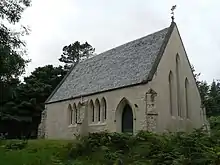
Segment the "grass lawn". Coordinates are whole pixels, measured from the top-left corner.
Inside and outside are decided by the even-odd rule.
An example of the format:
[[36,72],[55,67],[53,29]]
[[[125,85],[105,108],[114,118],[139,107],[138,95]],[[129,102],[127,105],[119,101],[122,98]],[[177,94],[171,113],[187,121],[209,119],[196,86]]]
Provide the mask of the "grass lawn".
[[18,145],[15,144],[20,143],[22,143],[22,141],[14,140],[7,141],[3,141],[1,142],[0,153],[0,165],[46,165],[59,164],[59,160],[60,162],[66,155],[67,148],[68,144],[72,141],[68,141],[48,140],[29,140],[26,146],[22,149],[8,149]]

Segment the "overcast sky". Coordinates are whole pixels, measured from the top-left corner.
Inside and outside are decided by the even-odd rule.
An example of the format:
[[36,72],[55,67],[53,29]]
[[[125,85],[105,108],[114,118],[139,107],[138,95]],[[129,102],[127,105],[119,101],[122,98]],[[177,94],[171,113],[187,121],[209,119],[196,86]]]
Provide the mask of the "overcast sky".
[[169,26],[171,22],[170,15],[170,10],[172,5],[176,4],[177,8],[175,12],[175,20],[177,24],[187,52],[190,62],[194,65],[197,72],[201,72],[201,79],[211,81],[214,79],[220,79],[220,21],[219,0],[32,0],[32,7],[28,8],[23,15],[22,24],[31,26],[31,34],[26,38],[29,57],[32,61],[27,68],[27,74],[30,74],[36,67],[43,66],[47,64],[60,65],[58,59],[61,55],[63,46],[78,41],[87,41],[96,49],[96,53],[100,53],[119,45],[146,35]]

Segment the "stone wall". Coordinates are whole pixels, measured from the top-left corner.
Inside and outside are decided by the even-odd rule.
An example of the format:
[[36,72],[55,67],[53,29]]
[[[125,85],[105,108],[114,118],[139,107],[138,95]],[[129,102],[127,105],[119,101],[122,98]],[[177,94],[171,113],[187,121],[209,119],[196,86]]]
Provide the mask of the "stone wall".
[[46,135],[47,137],[46,128],[46,123],[47,113],[46,108],[43,112],[42,110],[41,117],[41,123],[39,124],[38,131],[38,138],[45,138]]
[[[107,111],[106,120],[97,121],[92,123],[86,116],[88,124],[87,132],[97,132],[102,131],[117,132],[121,132],[120,128],[121,124],[120,120],[116,120],[116,115],[120,108],[125,108],[123,107],[118,107],[123,100],[127,100],[133,111],[133,116],[135,120],[133,122],[134,126],[133,127],[135,133],[142,129],[147,124],[142,122],[145,121],[145,113],[146,105],[144,100],[146,92],[149,89],[147,84],[141,86],[135,86],[130,88],[126,88],[113,91],[110,91],[80,98],[49,104],[46,105],[48,111],[47,116],[47,129],[49,133],[48,138],[53,139],[69,139],[73,138],[74,132],[77,132],[77,124],[71,125],[67,122],[69,117],[68,114],[68,104],[74,105],[73,104],[79,105],[78,104],[82,100],[86,100],[89,104],[92,100],[94,102],[98,99],[101,103],[103,97],[106,101],[106,109]],[[86,115],[90,115],[91,119],[91,111]],[[92,109],[87,108],[88,111]],[[83,111],[79,112],[83,114]],[[85,133],[87,131],[82,131]]]
[[146,94],[146,121],[147,121],[146,125],[147,127],[147,131],[154,132],[158,131],[157,130],[157,126],[158,114],[156,110],[156,98],[157,94],[154,90],[150,89]]
[[[156,98],[157,94],[154,90],[150,89],[144,94],[139,97],[134,98],[138,101],[136,101],[128,97],[128,101],[124,96],[123,99],[118,99],[118,101],[113,104],[109,105],[112,101],[107,98],[107,119],[105,122],[97,123],[90,123],[88,115],[89,115],[89,99],[86,99],[87,101],[82,102],[82,100],[79,100],[78,105],[79,110],[77,122],[71,125],[67,126],[66,132],[60,132],[64,137],[69,138],[74,137],[80,135],[86,135],[90,132],[98,132],[102,131],[119,132],[122,130],[117,128],[121,127],[121,119],[116,122],[116,118],[121,118],[122,112],[117,114],[120,110],[123,110],[124,104],[129,104],[133,110],[134,124],[134,133],[136,133],[140,130],[157,131],[157,127],[158,113],[156,109]],[[45,137],[45,128],[46,110],[42,114],[42,120],[41,124],[39,128],[39,138]],[[62,117],[60,113],[60,117],[56,117],[55,123],[54,124],[50,123],[49,127],[54,127]],[[57,112],[65,114],[64,116],[68,121],[68,112],[66,115],[64,109],[64,111],[58,108]],[[66,102],[63,106],[59,103],[61,107],[67,107],[70,102]],[[51,111],[56,112],[56,109],[51,108]],[[53,129],[55,132],[59,131],[59,129]],[[50,117],[55,117],[51,113]],[[64,127],[64,124],[59,126]],[[65,124],[67,122],[61,121]],[[111,108],[111,105],[115,105],[113,106]],[[118,105],[122,105],[121,107]],[[65,129],[62,130],[65,131]]]

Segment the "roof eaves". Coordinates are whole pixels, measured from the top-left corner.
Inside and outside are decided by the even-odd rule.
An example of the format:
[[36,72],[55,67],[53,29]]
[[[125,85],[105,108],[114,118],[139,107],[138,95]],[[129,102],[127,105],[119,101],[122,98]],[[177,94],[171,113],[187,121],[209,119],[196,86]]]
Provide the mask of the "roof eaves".
[[44,103],[48,105],[49,104],[60,102],[69,100],[78,98],[83,97],[85,97],[101,93],[108,92],[116,90],[125,88],[130,87],[136,86],[139,85],[148,83],[148,81],[142,81],[142,82],[134,84],[130,84],[130,85],[123,86],[116,88],[114,88],[106,90],[96,92],[92,93],[85,94],[83,95],[79,95],[74,97],[70,97],[65,99],[59,100],[48,102]]

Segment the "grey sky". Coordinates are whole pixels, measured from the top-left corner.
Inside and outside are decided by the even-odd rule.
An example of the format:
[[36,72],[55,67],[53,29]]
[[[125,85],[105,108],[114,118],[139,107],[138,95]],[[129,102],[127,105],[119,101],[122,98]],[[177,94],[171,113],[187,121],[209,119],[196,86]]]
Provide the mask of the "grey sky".
[[188,55],[190,62],[194,65],[197,72],[201,72],[201,79],[211,81],[214,79],[220,79],[220,26],[219,19],[220,13],[219,8],[220,4],[219,0],[148,0],[33,0],[32,7],[26,10],[23,16],[22,23],[30,26],[32,33],[26,38],[29,57],[32,61],[27,68],[27,74],[34,70],[34,68],[48,64],[52,64],[56,65],[60,64],[58,60],[61,54],[63,46],[77,41],[87,41],[96,49],[96,53],[102,52],[119,45],[146,35],[166,27],[170,25],[170,8],[175,4],[178,6],[175,13],[176,21]]

